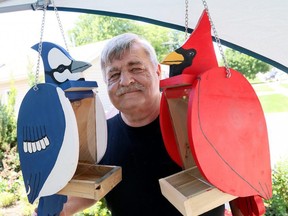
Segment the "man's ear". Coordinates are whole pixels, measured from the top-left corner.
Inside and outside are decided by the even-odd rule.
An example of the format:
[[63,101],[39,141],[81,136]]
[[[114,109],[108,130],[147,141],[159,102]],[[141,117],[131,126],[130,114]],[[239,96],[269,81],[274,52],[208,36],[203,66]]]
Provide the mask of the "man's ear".
[[161,77],[161,71],[162,73],[161,69],[161,65],[159,64],[158,64],[156,73],[157,73],[158,76]]

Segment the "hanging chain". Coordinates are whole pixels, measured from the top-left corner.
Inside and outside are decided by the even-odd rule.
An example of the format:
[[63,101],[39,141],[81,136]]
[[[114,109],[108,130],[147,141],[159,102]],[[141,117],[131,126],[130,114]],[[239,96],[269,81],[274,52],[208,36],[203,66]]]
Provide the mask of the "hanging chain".
[[231,72],[227,61],[225,56],[221,42],[217,32],[216,29],[215,25],[211,17],[206,0],[202,0],[204,7],[206,11],[212,28],[217,45],[221,55],[223,59],[226,70],[226,77],[229,78],[231,77]]
[[[42,50],[43,40],[44,30],[45,26],[45,22],[47,7],[48,4],[46,0],[45,2],[42,9],[43,9],[43,13],[41,25],[40,36],[40,41],[38,47],[38,56],[36,69],[35,78],[33,89],[36,91],[40,88],[38,88],[39,81],[39,77],[40,63]],[[56,16],[59,26],[65,45],[67,51],[69,54],[67,42],[65,36],[64,31],[60,18],[58,11],[55,5],[54,0],[52,0],[52,2]]]
[[40,64],[42,49],[43,39],[45,23],[46,11],[47,7],[47,3],[45,1],[43,8],[43,13],[41,25],[40,36],[40,41],[38,47],[38,56],[36,69],[35,78],[33,89],[36,91],[38,90],[39,76]]
[[188,0],[185,0],[185,41],[188,37],[188,24],[189,20],[188,16],[189,12],[188,14],[188,8],[189,4],[188,6]]
[[65,35],[63,26],[61,22],[59,14],[56,6],[54,0],[51,0],[52,4],[54,8],[54,10],[58,23],[61,33],[62,37],[64,41],[65,47],[67,52],[69,53],[68,46]]

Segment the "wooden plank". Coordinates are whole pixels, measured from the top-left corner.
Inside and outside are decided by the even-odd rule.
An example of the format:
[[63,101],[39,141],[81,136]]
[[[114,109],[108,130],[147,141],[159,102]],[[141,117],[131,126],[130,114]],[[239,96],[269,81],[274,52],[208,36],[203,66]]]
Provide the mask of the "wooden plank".
[[166,179],[160,179],[159,181],[162,194],[168,199],[170,203],[174,205],[178,210],[179,211],[184,215],[186,215],[185,206],[183,205],[186,199],[187,199],[183,194],[178,192],[179,191],[168,182],[167,183]]
[[224,193],[217,189],[217,188],[213,187],[213,188],[193,196],[185,201],[184,204],[186,215],[193,216],[199,215],[204,213],[215,208],[228,202],[238,197],[236,197],[232,195]]
[[170,113],[173,124],[173,127],[175,131],[175,136],[177,140],[178,145],[178,149],[181,156],[184,168],[187,169],[195,166],[195,163],[193,158],[192,155],[188,138],[187,125],[187,117],[188,101],[188,97],[183,97],[174,99],[167,98]]
[[80,146],[79,153],[79,161],[82,162],[93,164],[95,164],[97,160],[96,128],[95,117],[95,100],[94,96],[89,98],[83,98],[85,99],[75,101],[71,103],[76,117],[78,129]]

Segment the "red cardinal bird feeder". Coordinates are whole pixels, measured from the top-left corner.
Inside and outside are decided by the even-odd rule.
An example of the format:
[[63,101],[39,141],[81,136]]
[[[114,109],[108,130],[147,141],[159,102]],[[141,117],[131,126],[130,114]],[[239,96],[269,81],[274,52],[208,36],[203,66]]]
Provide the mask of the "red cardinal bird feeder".
[[[170,65],[170,78],[161,81],[160,85],[163,91],[161,102],[160,119],[161,128],[166,149],[173,160],[184,168],[183,174],[160,180],[162,192],[184,215],[195,215],[200,214],[226,202],[233,200],[244,216],[264,214],[265,210],[262,198],[267,199],[271,198],[272,192],[270,157],[267,130],[264,114],[260,103],[251,85],[242,74],[232,69],[218,67],[217,61],[212,42],[210,22],[206,11],[204,11],[196,28],[184,45],[166,58],[162,63]],[[187,207],[187,203],[181,205],[168,187],[172,186],[182,194],[181,189],[177,188],[180,180],[175,178],[187,178],[187,174],[194,178],[192,187],[202,187],[201,194],[197,191],[199,198],[193,195],[195,202],[191,202],[195,207]],[[185,194],[185,203],[193,196]],[[203,207],[197,206],[202,199]],[[206,202],[210,197],[213,204]],[[205,193],[212,193],[209,195],[202,195]],[[204,182],[208,187],[203,187]],[[198,170],[191,173],[191,170]],[[178,181],[177,185],[172,184]]]

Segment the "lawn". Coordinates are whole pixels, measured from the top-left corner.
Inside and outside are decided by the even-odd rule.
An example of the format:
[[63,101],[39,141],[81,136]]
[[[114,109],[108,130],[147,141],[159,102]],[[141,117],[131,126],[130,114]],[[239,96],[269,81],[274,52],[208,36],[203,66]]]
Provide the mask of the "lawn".
[[280,112],[288,112],[288,97],[281,94],[266,94],[268,95],[263,95],[258,97],[261,103],[263,109],[265,113]]
[[252,84],[253,87],[257,94],[262,106],[265,113],[280,112],[288,112],[288,94],[281,94],[282,93],[277,92],[277,84],[282,90],[287,88],[287,93],[288,93],[288,83],[275,83],[276,85],[271,85],[271,83],[265,83],[259,84]]

